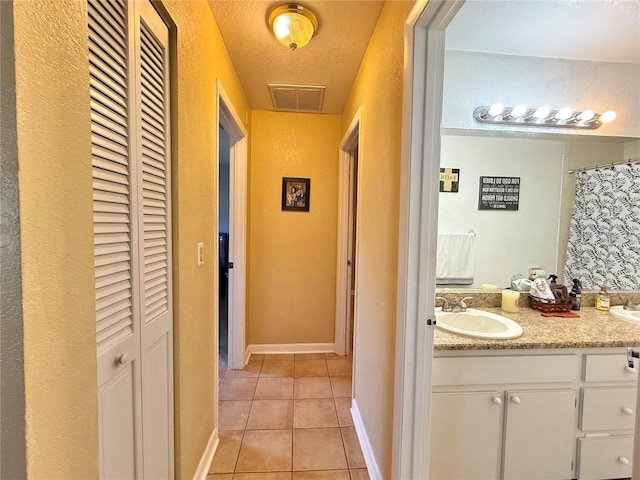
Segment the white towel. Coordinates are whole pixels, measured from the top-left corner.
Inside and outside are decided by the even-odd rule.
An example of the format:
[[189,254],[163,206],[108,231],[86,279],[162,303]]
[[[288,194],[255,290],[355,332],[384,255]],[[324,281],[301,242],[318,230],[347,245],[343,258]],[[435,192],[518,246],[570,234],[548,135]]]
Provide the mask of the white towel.
[[436,284],[446,284],[469,285],[473,284],[475,257],[475,233],[469,233],[467,234],[439,234],[437,247]]

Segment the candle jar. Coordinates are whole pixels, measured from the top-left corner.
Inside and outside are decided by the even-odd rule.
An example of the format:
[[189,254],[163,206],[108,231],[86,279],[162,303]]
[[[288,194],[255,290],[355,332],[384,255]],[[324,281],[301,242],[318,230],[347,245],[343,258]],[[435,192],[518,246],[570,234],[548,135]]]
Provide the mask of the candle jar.
[[501,309],[506,312],[515,313],[519,311],[518,302],[520,297],[520,293],[516,291],[510,290],[503,290],[502,293]]

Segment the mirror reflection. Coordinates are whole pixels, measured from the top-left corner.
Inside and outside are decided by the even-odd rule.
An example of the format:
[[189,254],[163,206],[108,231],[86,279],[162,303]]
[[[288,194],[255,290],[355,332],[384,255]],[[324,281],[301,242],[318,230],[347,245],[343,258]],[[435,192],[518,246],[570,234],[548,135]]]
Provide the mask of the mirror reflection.
[[[640,92],[640,61],[622,36],[612,36],[621,45],[597,50],[564,48],[552,42],[540,42],[535,45],[518,45],[496,32],[488,41],[472,33],[491,26],[478,21],[477,4],[491,5],[505,2],[467,2],[447,29],[442,134],[440,201],[438,231],[439,256],[437,286],[479,288],[484,284],[494,284],[501,288],[509,286],[514,275],[528,276],[531,267],[557,274],[561,283],[570,284],[572,278],[565,278],[565,266],[577,175],[568,171],[640,158]],[[595,233],[573,239],[574,247],[583,243],[587,247],[573,253],[577,262],[567,274],[584,276],[586,289],[597,289],[602,282],[615,288],[640,289],[640,235],[638,223],[640,216],[639,166],[624,189],[620,181],[597,177],[592,182],[614,182],[613,190],[600,191],[596,204],[604,204],[612,219],[609,224],[595,225]],[[543,105],[553,109],[569,106],[575,110],[588,108],[600,113],[610,110],[617,111],[617,119],[592,130],[480,124],[473,119],[474,108],[495,103],[513,106],[523,104],[529,109]],[[603,237],[620,236],[612,231],[611,223],[624,224],[628,237],[617,254],[602,248]],[[502,22],[532,22],[520,17],[529,15],[519,7],[498,13],[484,12],[486,19],[496,14]],[[625,198],[626,208],[607,204],[612,192]],[[589,275],[595,269],[607,270],[609,275]],[[488,208],[482,208],[483,197],[488,202],[499,200]],[[628,279],[619,285],[614,283],[623,273]],[[582,193],[595,194],[593,187]]]

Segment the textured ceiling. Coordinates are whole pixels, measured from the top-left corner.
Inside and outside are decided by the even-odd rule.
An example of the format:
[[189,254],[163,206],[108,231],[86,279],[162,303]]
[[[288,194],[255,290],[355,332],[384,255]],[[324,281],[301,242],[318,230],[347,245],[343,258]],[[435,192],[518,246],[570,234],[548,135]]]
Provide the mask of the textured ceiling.
[[[235,68],[253,109],[273,110],[268,83],[326,86],[323,113],[341,113],[384,2],[364,0],[311,0],[300,2],[317,13],[320,25],[317,34],[307,46],[292,51],[278,43],[269,30],[267,19],[270,10],[285,1],[208,0]],[[446,46],[450,49],[557,58],[632,63],[640,63],[640,0],[467,0],[446,31]]]
[[478,0],[467,0],[446,30],[446,44],[449,49],[568,59],[640,64],[640,0],[502,0],[498,1]]
[[347,1],[322,1],[312,0],[301,2],[304,6],[310,7],[319,19],[319,30],[308,45],[293,51],[281,45],[270,32],[267,22],[268,13],[273,7],[287,2],[227,0],[208,0],[219,27],[233,63],[252,108],[272,111],[272,103],[267,83],[326,86],[322,113],[341,113],[384,2],[363,0]]

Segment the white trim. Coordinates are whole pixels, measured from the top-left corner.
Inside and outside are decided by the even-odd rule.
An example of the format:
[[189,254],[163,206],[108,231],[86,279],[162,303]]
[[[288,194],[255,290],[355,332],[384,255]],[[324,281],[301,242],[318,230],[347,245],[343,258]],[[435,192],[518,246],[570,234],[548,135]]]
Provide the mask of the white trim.
[[300,344],[250,344],[248,348],[250,354],[284,354],[307,353],[335,353],[335,343],[302,343]]
[[[229,347],[229,368],[239,369],[244,367],[246,320],[246,243],[247,221],[247,194],[248,160],[247,131],[235,109],[219,78],[216,83],[217,89],[217,100],[218,122],[214,127],[219,131],[218,124],[221,124],[230,137],[230,234],[229,259],[234,265],[230,278],[228,307],[229,317],[228,343]],[[216,222],[215,251],[217,253],[218,222]],[[216,167],[219,166],[219,150],[216,154]],[[218,269],[214,269],[217,278]]]
[[350,194],[351,190],[350,167],[352,153],[359,140],[359,133],[361,121],[361,108],[358,108],[340,144],[339,157],[338,202],[337,249],[336,288],[335,348],[335,352],[340,355],[345,355],[347,351],[348,326],[348,312],[350,307],[348,271],[346,267],[349,257],[349,239],[350,233],[349,216]]
[[213,461],[213,459],[219,444],[218,428],[214,428],[211,434],[206,447],[201,458],[195,473],[194,472],[193,480],[206,480]]
[[399,242],[398,290],[394,403],[394,411],[392,449],[392,478],[415,478],[428,479],[431,391],[431,369],[433,354],[434,325],[427,325],[427,319],[434,319],[435,299],[435,270],[438,203],[437,179],[439,175],[444,57],[444,29],[461,6],[464,0],[432,0],[427,3],[421,2],[412,10],[405,25],[405,72],[403,94],[403,121]]
[[246,348],[244,356],[244,361],[246,366],[248,364],[251,356],[251,345],[248,345]]
[[383,477],[378,466],[367,434],[355,399],[352,399],[351,414],[354,422],[354,426],[367,468],[370,480],[382,480]]

